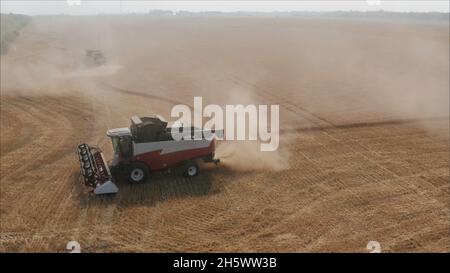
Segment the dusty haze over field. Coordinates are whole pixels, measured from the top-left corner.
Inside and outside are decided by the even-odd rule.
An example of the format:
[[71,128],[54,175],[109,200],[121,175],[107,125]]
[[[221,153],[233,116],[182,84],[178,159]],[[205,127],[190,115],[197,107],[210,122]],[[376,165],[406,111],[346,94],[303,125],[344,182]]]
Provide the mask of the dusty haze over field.
[[[88,86],[98,83],[98,78],[105,78],[119,86],[133,86],[138,91],[166,94],[174,91],[171,85],[178,84],[189,94],[202,96],[210,103],[267,103],[268,99],[260,96],[265,88],[283,92],[283,98],[292,102],[305,104],[308,110],[338,124],[342,118],[333,114],[346,109],[359,109],[357,114],[362,119],[369,117],[440,117],[448,115],[448,25],[429,26],[412,23],[382,23],[302,19],[220,18],[173,18],[159,19],[140,17],[98,17],[61,17],[37,18],[27,30],[31,35],[22,39],[38,39],[37,45],[18,44],[16,50],[25,49],[28,55],[38,54],[26,65],[12,65],[10,60],[19,57],[3,56],[2,83],[2,92],[58,92],[70,91],[64,88],[69,83],[78,91],[93,92]],[[96,69],[86,69],[83,65],[84,50],[88,48],[102,49],[108,57],[109,65]],[[180,102],[192,104],[193,96],[181,96]],[[32,37],[39,34],[43,37]]]
[[[89,251],[363,251],[368,241],[379,240],[386,251],[449,251],[448,145],[449,87],[449,26],[444,24],[295,18],[199,18],[127,16],[57,17],[36,17],[24,28],[7,55],[1,56],[1,124],[1,251],[64,251],[66,241],[77,240]],[[222,143],[217,152],[223,157],[223,164],[216,167],[204,167],[203,173],[194,180],[156,174],[146,184],[134,186],[120,184],[120,193],[114,198],[91,196],[83,192],[78,176],[78,164],[72,150],[80,142],[98,144],[111,157],[110,142],[104,135],[105,129],[128,126],[130,115],[161,114],[168,118],[173,105],[180,103],[192,105],[194,96],[203,96],[204,104],[280,104],[280,149],[274,153],[260,153],[258,145],[245,145],[241,143]],[[98,68],[86,68],[83,62],[86,49],[101,49],[107,58],[108,65]]]

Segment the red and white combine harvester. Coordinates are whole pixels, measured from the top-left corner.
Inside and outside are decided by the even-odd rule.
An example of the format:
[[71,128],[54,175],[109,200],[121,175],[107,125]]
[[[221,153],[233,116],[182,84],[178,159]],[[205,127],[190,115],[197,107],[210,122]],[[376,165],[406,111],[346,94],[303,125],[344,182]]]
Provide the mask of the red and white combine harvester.
[[[118,189],[114,182],[118,174],[124,175],[130,183],[140,183],[146,181],[150,172],[168,169],[174,167],[182,170],[185,176],[192,177],[198,175],[198,160],[217,164],[219,160],[214,158],[216,137],[211,138],[174,140],[171,134],[172,128],[167,126],[167,122],[159,116],[151,117],[142,117],[132,116],[130,128],[120,128],[108,130],[106,135],[111,138],[114,154],[110,166],[106,161],[102,152],[99,148],[93,147],[83,143],[78,146],[78,155],[85,184],[93,189],[95,194],[103,194],[116,193]],[[191,127],[190,129],[193,137],[197,128]]]

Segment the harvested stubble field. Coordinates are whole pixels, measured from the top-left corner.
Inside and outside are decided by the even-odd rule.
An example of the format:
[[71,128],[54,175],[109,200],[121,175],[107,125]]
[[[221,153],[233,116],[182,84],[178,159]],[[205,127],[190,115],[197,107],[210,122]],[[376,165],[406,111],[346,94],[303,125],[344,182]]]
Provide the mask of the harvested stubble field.
[[[448,252],[450,243],[449,150],[448,94],[449,86],[449,25],[372,21],[275,18],[221,18],[75,17],[35,17],[22,31],[8,53],[1,57],[1,110],[0,251],[31,252],[43,251],[64,252],[68,241],[77,240],[83,252],[228,251],[273,252],[365,252],[368,241],[379,241],[384,252]],[[280,104],[281,149],[274,153],[261,153],[256,150],[259,146],[235,143],[221,143],[217,153],[223,156],[223,163],[217,167],[205,167],[197,178],[189,179],[170,174],[154,174],[147,183],[138,185],[119,184],[120,192],[114,196],[94,196],[86,192],[81,182],[75,148],[79,142],[99,145],[111,157],[111,146],[104,132],[109,128],[127,126],[131,115],[161,114],[168,118],[173,105],[179,103],[192,104],[194,95],[202,95],[205,103]],[[85,49],[101,49],[108,58],[108,65],[100,68],[86,68],[82,66]]]

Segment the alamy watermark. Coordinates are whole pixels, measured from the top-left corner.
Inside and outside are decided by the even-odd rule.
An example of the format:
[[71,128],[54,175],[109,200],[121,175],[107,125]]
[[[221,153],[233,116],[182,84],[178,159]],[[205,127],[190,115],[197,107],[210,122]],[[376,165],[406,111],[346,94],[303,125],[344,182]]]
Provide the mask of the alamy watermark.
[[367,244],[366,249],[370,251],[370,253],[380,253],[382,252],[381,248],[381,244],[377,241],[369,241]]
[[71,241],[66,244],[66,249],[70,251],[69,253],[81,253],[81,247],[80,243],[79,243],[76,241]]
[[[204,138],[209,140],[215,137],[219,140],[257,141],[261,141],[260,148],[261,151],[274,151],[278,149],[279,143],[279,105],[270,105],[270,112],[269,105],[258,105],[250,104],[245,106],[241,104],[235,105],[226,105],[223,110],[221,106],[214,104],[203,106],[203,97],[194,97],[194,106],[192,112],[189,106],[180,104],[173,107],[171,113],[171,117],[179,119],[172,126],[171,134],[174,140],[187,140],[191,139],[200,140]],[[204,118],[208,120],[203,124]]]

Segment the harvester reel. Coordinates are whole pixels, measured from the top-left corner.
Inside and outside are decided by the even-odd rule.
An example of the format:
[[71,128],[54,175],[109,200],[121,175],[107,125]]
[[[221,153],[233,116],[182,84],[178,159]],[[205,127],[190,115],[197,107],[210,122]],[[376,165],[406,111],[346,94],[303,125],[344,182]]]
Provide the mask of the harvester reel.
[[118,192],[118,187],[114,184],[112,175],[100,149],[96,148],[93,148],[86,144],[80,144],[77,149],[83,178],[86,186],[93,188],[94,194],[101,194],[114,193]]

